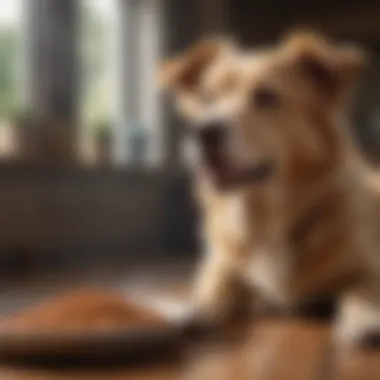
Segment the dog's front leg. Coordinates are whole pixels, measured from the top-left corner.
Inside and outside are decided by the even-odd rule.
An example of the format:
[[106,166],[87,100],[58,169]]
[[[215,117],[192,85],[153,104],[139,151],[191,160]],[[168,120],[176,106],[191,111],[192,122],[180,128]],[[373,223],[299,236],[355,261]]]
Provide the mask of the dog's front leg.
[[226,319],[233,313],[238,302],[241,298],[242,291],[244,288],[240,280],[236,266],[232,259],[224,253],[212,249],[207,253],[202,262],[195,282],[194,297],[194,302],[196,317],[205,322],[216,323],[220,322]]
[[362,342],[364,338],[380,337],[380,284],[377,280],[374,284],[362,286],[349,292],[341,299],[339,312],[335,328],[335,343],[340,346],[353,346]]

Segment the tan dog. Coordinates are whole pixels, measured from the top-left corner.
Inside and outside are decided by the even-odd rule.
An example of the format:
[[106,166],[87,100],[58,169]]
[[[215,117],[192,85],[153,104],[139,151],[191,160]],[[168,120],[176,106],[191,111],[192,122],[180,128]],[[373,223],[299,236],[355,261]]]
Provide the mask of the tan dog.
[[269,303],[286,308],[325,295],[339,295],[340,309],[336,333],[340,342],[356,342],[367,330],[380,328],[380,227],[379,208],[380,196],[373,174],[361,158],[347,124],[347,113],[355,82],[366,62],[365,53],[354,47],[336,45],[313,34],[295,34],[276,47],[259,51],[244,51],[228,41],[205,41],[185,54],[164,63],[161,73],[162,84],[173,93],[180,111],[190,123],[197,193],[204,211],[203,236],[206,250],[196,288],[196,304],[203,316],[212,319],[224,317],[232,308],[242,284],[248,284]]

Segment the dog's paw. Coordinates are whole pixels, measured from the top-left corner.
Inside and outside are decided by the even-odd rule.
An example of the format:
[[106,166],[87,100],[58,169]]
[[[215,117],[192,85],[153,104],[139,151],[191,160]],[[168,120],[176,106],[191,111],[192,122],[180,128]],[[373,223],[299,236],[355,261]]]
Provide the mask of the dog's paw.
[[228,319],[232,312],[235,306],[235,303],[231,295],[230,296],[226,290],[224,297],[220,292],[215,290],[211,286],[211,288],[204,287],[199,290],[194,294],[193,303],[193,314],[194,318],[198,319],[208,324],[213,325],[217,325]]
[[356,297],[346,299],[342,306],[335,325],[334,336],[334,341],[337,347],[349,347],[360,346],[370,341],[379,341],[375,337],[380,336],[380,308],[377,304],[368,302],[362,298]]
[[201,309],[194,308],[194,311],[192,315],[188,315],[188,318],[185,324],[185,331],[188,337],[199,339],[209,339],[221,341],[233,339],[242,335],[246,330],[255,321],[257,314],[252,310],[248,308],[234,308],[228,313],[219,314],[205,313],[205,309]]
[[198,308],[194,307],[191,313],[188,313],[187,317],[183,322],[184,332],[187,337],[196,339],[201,338],[212,336],[217,334],[222,328],[223,320],[218,318],[214,318],[212,314],[205,313],[203,309],[201,312]]

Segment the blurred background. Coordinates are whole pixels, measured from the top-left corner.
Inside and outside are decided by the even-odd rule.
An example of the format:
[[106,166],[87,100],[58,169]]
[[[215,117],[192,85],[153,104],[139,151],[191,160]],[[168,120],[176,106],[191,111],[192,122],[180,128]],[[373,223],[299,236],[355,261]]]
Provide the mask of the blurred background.
[[[354,132],[369,160],[376,164],[380,162],[380,1],[222,0],[0,0],[0,316],[61,291],[93,284],[120,290],[145,287],[157,294],[161,283],[166,293],[168,283],[176,284],[169,292],[182,294],[199,252],[197,237],[197,209],[191,199],[191,186],[181,162],[182,123],[156,88],[156,68],[160,61],[182,51],[203,37],[220,34],[233,36],[244,45],[254,47],[274,42],[290,29],[305,27],[321,31],[332,37],[359,43],[372,53],[372,63],[360,85],[352,115]],[[270,327],[261,340],[254,341],[255,353],[244,356],[234,349],[231,361],[219,356],[210,361],[221,363],[224,376],[191,377],[195,379],[246,379],[236,374],[245,366],[238,361],[254,358],[273,369],[272,363],[279,363],[280,378],[302,379],[315,377],[294,375],[302,366],[305,344],[326,341],[328,331],[295,329],[286,324],[279,329]],[[22,379],[11,372],[2,372],[0,364],[0,379]],[[380,378],[380,366],[377,376],[363,377],[359,370],[357,379]],[[291,369],[293,375],[285,376],[284,368]],[[36,375],[33,379],[52,379]],[[370,368],[364,360],[361,368]],[[256,350],[263,346],[261,357]],[[274,354],[269,354],[273,342]],[[272,340],[272,333],[280,337]]]
[[35,281],[60,273],[82,272],[97,267],[102,274],[108,268],[112,275],[137,263],[172,263],[193,262],[197,254],[196,225],[197,210],[191,201],[189,184],[180,160],[181,123],[157,92],[155,74],[157,65],[163,58],[179,52],[202,37],[218,34],[232,35],[244,44],[254,46],[273,42],[284,32],[294,27],[311,27],[332,36],[361,43],[372,52],[372,65],[365,77],[357,97],[353,116],[355,132],[368,156],[374,162],[380,161],[380,93],[380,4],[376,1],[345,2],[320,0],[315,2],[296,1],[192,0],[0,0],[0,282],[11,281],[17,283]]

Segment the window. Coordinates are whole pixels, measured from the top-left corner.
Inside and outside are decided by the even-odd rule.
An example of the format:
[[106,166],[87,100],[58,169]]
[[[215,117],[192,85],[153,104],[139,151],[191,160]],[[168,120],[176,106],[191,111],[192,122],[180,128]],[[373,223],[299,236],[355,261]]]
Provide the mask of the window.
[[24,83],[22,48],[23,44],[22,21],[22,0],[0,0],[0,153],[3,157],[13,155],[15,148],[15,139],[13,127],[17,119],[23,111],[23,94],[22,87]]
[[139,120],[147,138],[147,152],[146,159],[149,164],[157,165],[162,162],[163,156],[163,144],[162,107],[159,101],[156,85],[156,75],[157,69],[162,53],[162,33],[161,24],[162,2],[158,0],[146,0],[138,2],[139,32],[138,30],[139,41],[138,62],[139,60],[141,69],[139,77],[140,94],[139,105]]
[[[123,1],[117,0],[82,0],[81,25],[82,98],[83,141],[87,159],[91,160],[96,156],[102,161],[110,161],[120,164],[159,163],[162,156],[161,109],[155,87],[156,79],[156,69],[161,50],[160,9],[162,3],[158,0]],[[105,158],[106,154],[113,157]]]
[[[85,160],[90,161],[96,160],[97,146],[101,150],[112,143],[110,136],[114,121],[112,113],[112,106],[114,87],[112,57],[112,42],[114,38],[115,11],[117,0],[82,0],[81,4],[80,27],[80,51],[81,73],[80,77],[81,83],[81,104],[82,136],[82,146]],[[109,153],[103,149],[103,159]]]

